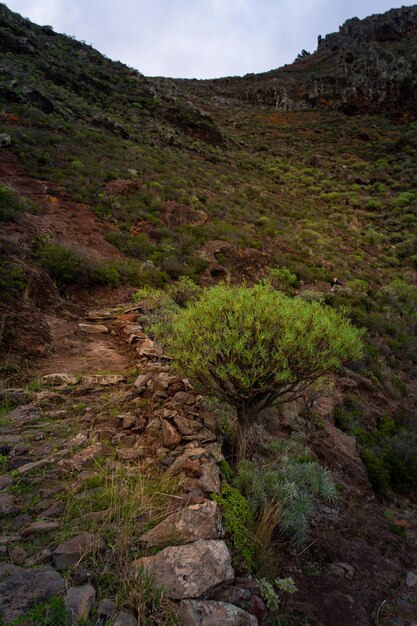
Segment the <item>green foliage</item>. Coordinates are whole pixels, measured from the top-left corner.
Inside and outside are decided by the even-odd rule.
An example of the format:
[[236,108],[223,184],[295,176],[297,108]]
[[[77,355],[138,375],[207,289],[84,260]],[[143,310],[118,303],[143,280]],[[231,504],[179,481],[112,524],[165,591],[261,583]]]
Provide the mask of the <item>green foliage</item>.
[[[272,619],[278,617],[281,601],[279,591],[278,594],[271,582],[264,578],[261,578],[259,582],[260,584],[260,593],[265,602],[268,609],[272,615]],[[289,577],[284,579],[276,578],[274,582],[277,589],[281,592],[292,594],[296,592],[297,588],[292,577]],[[280,623],[278,619],[278,624]]]
[[210,394],[215,394],[222,400],[239,408],[244,404],[251,407],[252,418],[256,418],[257,411],[281,399],[293,397],[327,372],[337,369],[345,360],[359,357],[361,353],[361,333],[350,325],[345,317],[316,302],[305,302],[298,298],[290,299],[267,284],[259,284],[252,287],[233,287],[223,284],[204,292],[200,299],[190,304],[187,309],[175,312],[168,334],[165,328],[161,334],[181,370]]
[[322,468],[314,461],[300,461],[288,454],[285,454],[268,469],[258,467],[250,461],[242,461],[238,466],[236,477],[234,483],[247,498],[253,515],[259,519],[267,507],[276,506],[278,510],[277,521],[279,528],[287,534],[296,545],[303,545],[308,540],[309,522],[317,504],[321,500],[328,503],[337,500],[337,490],[333,482],[329,471]]
[[384,496],[390,487],[399,492],[408,493],[415,491],[417,483],[417,429],[412,419],[404,417],[394,420],[386,416],[382,416],[377,424],[371,429],[366,429],[361,411],[354,407],[348,405],[336,407],[335,414],[336,425],[343,430],[356,437],[360,446],[360,452],[373,488],[378,495]]
[[167,293],[178,306],[183,307],[196,300],[202,295],[202,288],[200,287],[188,277],[183,276],[176,281],[170,284],[167,289]]
[[26,287],[26,283],[25,272],[19,265],[8,259],[4,255],[0,253],[0,293],[5,297],[17,297]]
[[298,280],[296,274],[292,273],[288,268],[284,267],[280,268],[270,268],[268,278],[272,286],[278,289],[280,289],[286,293],[291,293],[292,289],[291,288],[296,286]]
[[251,528],[253,528],[253,520],[250,507],[247,500],[238,489],[226,483],[222,488],[220,494],[213,494],[211,498],[217,502],[221,508],[225,525],[231,536],[232,546],[239,557],[241,557],[251,571],[253,564],[255,545],[251,532]]
[[4,184],[0,184],[0,221],[18,221],[22,216],[24,211],[28,209],[29,205],[22,200],[19,196]]
[[169,605],[165,602],[165,593],[163,587],[157,585],[154,576],[142,568],[138,570],[136,578],[137,591],[139,602],[138,610],[140,617],[140,623],[144,626],[180,626],[180,622],[173,606]]
[[45,242],[38,247],[34,254],[34,260],[49,273],[51,277],[59,283],[69,284],[77,282],[81,283],[86,282],[89,270],[86,259],[78,249],[60,244],[50,242]]
[[166,276],[152,265],[143,264],[132,258],[124,258],[92,260],[82,251],[76,248],[52,242],[44,242],[34,252],[34,260],[42,266],[58,284],[63,285],[75,284],[82,285],[105,285],[116,287],[122,284],[137,287],[150,284],[160,285],[165,282]]
[[61,626],[66,623],[67,617],[67,613],[63,596],[56,596],[47,603],[38,605],[25,615],[18,618],[11,623],[11,626],[20,626],[29,623],[29,622],[35,626]]

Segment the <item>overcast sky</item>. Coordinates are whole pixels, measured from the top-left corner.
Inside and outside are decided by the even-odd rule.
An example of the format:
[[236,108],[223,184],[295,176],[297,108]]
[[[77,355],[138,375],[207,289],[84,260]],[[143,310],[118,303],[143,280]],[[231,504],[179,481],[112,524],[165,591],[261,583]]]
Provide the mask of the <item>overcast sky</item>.
[[49,24],[58,32],[63,32],[85,41],[114,60],[119,60],[149,76],[162,76],[208,78],[265,71],[290,63],[303,48],[313,52],[316,47],[317,36],[336,31],[346,19],[356,16],[361,18],[412,3],[389,0],[118,0],[23,0],[0,0],[13,10],[41,25]]

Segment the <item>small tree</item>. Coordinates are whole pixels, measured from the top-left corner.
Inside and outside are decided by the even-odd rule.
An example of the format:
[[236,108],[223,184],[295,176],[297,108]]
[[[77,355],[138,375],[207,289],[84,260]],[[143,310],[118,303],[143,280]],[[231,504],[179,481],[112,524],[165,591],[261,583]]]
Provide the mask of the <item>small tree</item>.
[[298,298],[290,298],[275,290],[268,284],[259,284],[253,287],[233,287],[223,284],[207,290],[199,300],[190,304],[188,308],[176,313],[166,338],[167,346],[182,372],[209,394],[215,394],[222,400],[236,408],[237,414],[234,454],[234,462],[244,457],[247,429],[262,410],[276,403],[294,399],[323,375],[336,369],[346,360],[359,357],[361,353],[361,331],[353,328],[345,316],[317,302],[306,302]]

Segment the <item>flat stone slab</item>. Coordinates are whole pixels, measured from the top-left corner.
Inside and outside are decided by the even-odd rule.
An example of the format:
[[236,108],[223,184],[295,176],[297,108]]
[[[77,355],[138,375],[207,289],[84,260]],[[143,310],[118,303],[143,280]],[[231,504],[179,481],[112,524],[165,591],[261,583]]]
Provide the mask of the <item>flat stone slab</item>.
[[82,380],[86,383],[100,385],[105,386],[109,386],[121,383],[125,381],[125,377],[123,375],[115,374],[105,374],[101,375],[97,374],[98,375],[84,376]]
[[75,385],[80,381],[76,376],[65,373],[54,373],[52,374],[44,375],[42,378],[43,384],[53,386],[70,385]]
[[17,618],[29,611],[35,606],[41,603],[46,602],[54,596],[65,590],[66,583],[63,577],[56,571],[48,567],[44,567],[28,569],[6,563],[0,563],[0,622],[6,624],[10,623]]
[[53,532],[59,528],[59,522],[38,521],[40,522],[35,522],[24,528],[19,531],[22,536],[29,536],[47,532]]
[[109,331],[107,327],[103,325],[99,324],[92,324],[80,323],[79,322],[78,327],[82,332],[94,334],[107,334]]
[[154,556],[141,558],[133,562],[132,566],[137,569],[143,568],[154,575],[156,584],[164,587],[166,596],[174,600],[180,600],[190,598],[197,598],[220,584],[231,582],[234,578],[234,572],[229,551],[224,541],[218,540],[202,540],[182,546],[169,547],[162,550]]

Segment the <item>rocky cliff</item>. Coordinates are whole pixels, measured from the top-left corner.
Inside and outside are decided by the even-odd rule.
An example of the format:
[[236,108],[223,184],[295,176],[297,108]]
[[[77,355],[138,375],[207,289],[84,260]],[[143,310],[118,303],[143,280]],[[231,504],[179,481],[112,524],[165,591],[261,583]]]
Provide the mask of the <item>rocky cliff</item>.
[[397,114],[407,112],[412,114],[417,100],[417,6],[412,6],[394,10],[362,20],[355,18],[349,20],[335,33],[330,34],[323,38],[319,36],[317,51],[277,70],[262,74],[245,76],[241,79],[224,79],[212,82],[212,86],[226,95],[233,95],[255,104],[273,106],[280,111],[296,111],[310,109],[332,109],[351,114],[360,113],[384,113]]

